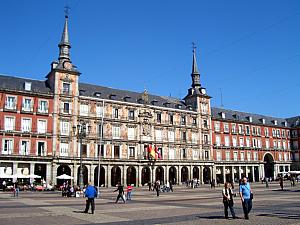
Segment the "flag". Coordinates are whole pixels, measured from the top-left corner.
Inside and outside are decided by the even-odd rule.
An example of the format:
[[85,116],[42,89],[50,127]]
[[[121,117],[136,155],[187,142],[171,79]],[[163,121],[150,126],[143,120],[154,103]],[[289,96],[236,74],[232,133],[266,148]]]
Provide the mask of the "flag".
[[155,159],[155,150],[153,149],[151,144],[149,144],[148,147],[148,153],[149,157],[153,157],[151,158]]

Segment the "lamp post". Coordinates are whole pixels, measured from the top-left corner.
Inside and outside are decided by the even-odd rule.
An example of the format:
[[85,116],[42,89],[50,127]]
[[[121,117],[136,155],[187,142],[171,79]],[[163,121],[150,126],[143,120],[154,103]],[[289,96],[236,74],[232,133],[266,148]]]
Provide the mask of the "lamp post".
[[[100,139],[100,147],[98,155],[98,179],[97,181],[98,195],[96,196],[100,197],[100,181],[101,175],[100,177],[101,167],[100,169],[101,165],[100,163],[101,161],[101,153],[103,138],[103,128],[104,112],[104,99],[102,102],[102,107],[101,122]],[[103,144],[103,148],[104,150],[104,146]]]
[[84,138],[88,135],[91,128],[91,126],[86,124],[87,123],[81,123],[83,124],[78,124],[76,127],[74,124],[73,129],[74,135],[79,139],[80,145],[80,163],[79,178],[79,182],[80,190],[84,189],[83,188],[83,174],[82,151],[82,142]]
[[151,174],[150,181],[153,185],[154,181],[154,180],[153,177],[154,179],[154,174],[153,173],[156,161],[156,159],[149,156],[149,153],[148,156],[148,165],[150,165],[151,169]]

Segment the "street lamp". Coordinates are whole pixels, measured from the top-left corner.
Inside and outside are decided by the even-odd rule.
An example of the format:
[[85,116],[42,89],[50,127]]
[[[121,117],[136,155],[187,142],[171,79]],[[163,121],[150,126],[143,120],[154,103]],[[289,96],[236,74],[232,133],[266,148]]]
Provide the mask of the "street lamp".
[[79,138],[80,144],[80,167],[79,182],[80,190],[83,190],[83,173],[82,156],[82,140],[86,138],[86,137],[89,133],[91,128],[91,126],[86,124],[87,123],[81,123],[83,124],[78,124],[76,127],[74,124],[73,129],[74,136],[76,136],[78,140]]

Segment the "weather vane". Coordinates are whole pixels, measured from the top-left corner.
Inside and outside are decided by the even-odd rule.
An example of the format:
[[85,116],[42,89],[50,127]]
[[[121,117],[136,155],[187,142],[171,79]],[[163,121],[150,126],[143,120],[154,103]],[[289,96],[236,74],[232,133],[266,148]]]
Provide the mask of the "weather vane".
[[68,18],[69,14],[69,10],[72,9],[67,5],[64,7],[65,17]]
[[193,53],[195,53],[196,47],[196,46],[195,42],[192,42]]

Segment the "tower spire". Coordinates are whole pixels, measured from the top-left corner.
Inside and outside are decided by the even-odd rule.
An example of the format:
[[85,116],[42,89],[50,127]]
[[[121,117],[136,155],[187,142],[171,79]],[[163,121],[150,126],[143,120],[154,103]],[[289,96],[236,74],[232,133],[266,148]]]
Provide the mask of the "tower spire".
[[65,9],[65,22],[63,31],[60,43],[58,45],[60,51],[59,52],[59,61],[70,61],[70,50],[71,46],[69,42],[68,25],[68,16],[70,7],[66,6]]
[[197,87],[201,87],[200,80],[200,73],[199,73],[197,64],[196,59],[196,46],[194,42],[192,42],[193,48],[193,54],[192,71],[192,75],[191,73],[192,79],[192,86],[193,88]]

